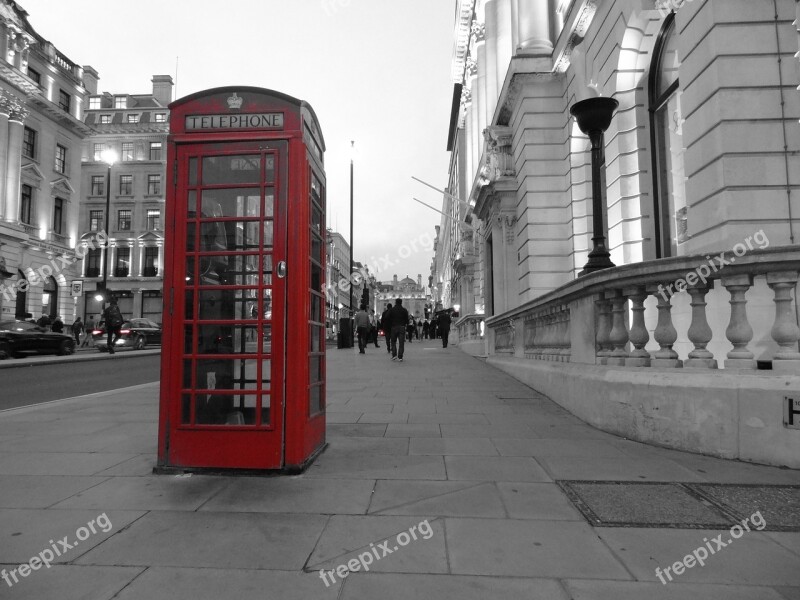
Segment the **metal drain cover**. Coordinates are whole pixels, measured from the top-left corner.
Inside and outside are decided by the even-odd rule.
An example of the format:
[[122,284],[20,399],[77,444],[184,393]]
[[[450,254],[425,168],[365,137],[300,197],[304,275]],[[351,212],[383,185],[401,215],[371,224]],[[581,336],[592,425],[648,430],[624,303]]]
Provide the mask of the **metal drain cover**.
[[731,523],[731,519],[721,511],[680,484],[669,483],[604,481],[557,481],[559,485],[576,507],[592,525],[607,527],[715,528],[727,528]]
[[759,512],[766,523],[765,530],[778,531],[800,531],[800,486],[786,485],[722,484],[684,484],[690,489],[711,502],[722,507],[740,522],[745,519]]

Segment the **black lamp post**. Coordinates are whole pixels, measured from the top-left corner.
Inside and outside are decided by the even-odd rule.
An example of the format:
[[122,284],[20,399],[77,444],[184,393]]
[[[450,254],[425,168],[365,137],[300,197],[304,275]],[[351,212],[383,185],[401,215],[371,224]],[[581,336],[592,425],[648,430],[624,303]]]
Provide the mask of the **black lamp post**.
[[109,298],[107,287],[108,261],[109,232],[110,224],[110,199],[111,177],[111,167],[116,161],[116,153],[112,150],[108,148],[102,152],[102,159],[107,165],[106,205],[105,212],[105,227],[104,231],[106,239],[103,250],[103,270],[101,287],[95,299],[101,300],[102,304],[102,309],[105,309],[105,305]]
[[609,126],[614,112],[618,106],[618,101],[608,97],[594,97],[576,103],[570,109],[570,114],[576,117],[578,126],[583,133],[589,136],[592,148],[591,156],[592,166],[593,248],[588,256],[588,260],[579,276],[615,266],[610,259],[610,254],[606,246],[606,233],[604,228],[602,211],[601,166],[601,156],[603,144],[603,135]]

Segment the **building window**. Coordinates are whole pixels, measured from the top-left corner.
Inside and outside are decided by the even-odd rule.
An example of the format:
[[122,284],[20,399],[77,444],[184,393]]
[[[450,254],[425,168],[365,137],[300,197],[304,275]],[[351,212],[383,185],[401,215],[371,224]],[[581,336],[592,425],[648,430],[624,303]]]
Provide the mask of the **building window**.
[[655,48],[649,83],[649,97],[651,112],[651,138],[653,146],[653,165],[657,258],[683,255],[682,245],[687,239],[687,210],[685,189],[684,148],[682,137],[681,93],[678,76],[680,64],[678,49],[678,36],[675,30],[674,13],[671,13],[666,19]]
[[112,116],[108,114],[104,114],[99,116],[99,123],[102,124],[110,124],[112,121]]
[[40,73],[36,71],[36,70],[29,67],[28,68],[28,77],[32,80],[39,86],[41,86],[41,77]]
[[155,122],[160,123],[166,122],[166,113],[156,113],[155,116]]
[[90,97],[89,102],[89,109],[92,110],[97,110],[102,108],[102,98],[100,97]]
[[144,247],[144,255],[143,276],[148,277],[156,277],[158,274],[158,259],[159,251],[158,247]]
[[161,192],[161,174],[148,174],[148,195],[159,195]]
[[32,186],[24,184],[21,186],[20,207],[20,222],[27,224],[32,224]]
[[105,194],[105,176],[100,175],[96,175],[91,177],[91,195],[96,196],[101,196]]
[[149,159],[152,161],[160,161],[162,158],[162,142],[151,142],[150,145]]
[[28,127],[24,127],[23,140],[23,146],[22,151],[24,156],[32,159],[36,159],[36,139],[37,135],[36,131]]
[[132,195],[132,175],[120,175],[120,183],[119,194],[124,196],[128,196]]
[[129,231],[131,228],[132,210],[128,209],[118,210],[118,230],[123,231]]
[[103,221],[104,211],[100,210],[91,210],[89,213],[89,227],[90,231],[100,231],[101,225],[102,219]]
[[58,104],[60,108],[66,112],[70,113],[71,103],[71,95],[61,89],[59,92],[59,99]]
[[147,209],[147,222],[146,227],[148,231],[154,231],[160,229],[160,209]]
[[90,249],[86,254],[86,277],[100,277],[101,249],[97,248],[95,249]]
[[93,143],[93,161],[102,161],[103,153],[106,147],[105,144],[99,143]]
[[134,142],[122,142],[122,148],[121,159],[123,162],[128,161],[134,161]]
[[52,228],[54,233],[61,235],[63,232],[63,223],[64,199],[56,197],[54,201],[53,220]]
[[57,143],[56,147],[55,158],[55,163],[54,167],[56,171],[62,174],[66,172],[66,159],[67,149],[63,146]]
[[119,96],[115,97],[115,108],[119,109],[123,109],[127,108],[127,97],[125,96]]
[[138,114],[128,114],[126,120],[127,123],[139,123],[140,115]]
[[130,270],[130,247],[118,247],[116,250],[115,277],[128,277]]

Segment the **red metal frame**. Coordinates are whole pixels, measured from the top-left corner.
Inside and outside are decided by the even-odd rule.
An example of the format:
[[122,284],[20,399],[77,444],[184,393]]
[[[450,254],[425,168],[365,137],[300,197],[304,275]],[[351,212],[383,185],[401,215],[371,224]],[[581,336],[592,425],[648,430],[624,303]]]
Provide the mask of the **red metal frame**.
[[[322,159],[324,144],[314,112],[306,103],[276,92],[255,88],[216,88],[171,103],[170,134],[168,142],[164,301],[158,470],[205,469],[302,470],[325,445],[325,183]],[[258,171],[255,181],[211,184],[202,181],[204,162],[223,164],[231,170]],[[225,191],[235,189],[237,216],[206,211],[202,199]],[[188,119],[195,123],[255,123],[253,128],[185,130]],[[231,251],[229,245],[242,242],[256,230],[257,246]],[[251,213],[258,196],[258,214],[240,213],[247,196]],[[273,200],[271,221],[264,201],[271,190]],[[286,261],[286,278],[277,277],[277,264]],[[282,115],[261,120],[270,126],[259,128],[256,115]],[[220,119],[198,119],[195,115],[225,115]],[[269,222],[272,226],[272,246],[266,245]],[[239,359],[255,361],[248,371]],[[265,168],[269,159],[273,164],[271,178]],[[269,397],[269,413],[259,399]],[[271,276],[265,276],[267,261],[271,260]],[[262,425],[262,412],[270,418]]]

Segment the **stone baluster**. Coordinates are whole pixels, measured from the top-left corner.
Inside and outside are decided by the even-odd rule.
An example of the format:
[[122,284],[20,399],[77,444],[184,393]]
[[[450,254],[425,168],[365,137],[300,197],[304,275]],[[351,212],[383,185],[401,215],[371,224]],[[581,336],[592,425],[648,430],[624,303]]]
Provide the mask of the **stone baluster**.
[[712,331],[707,321],[706,304],[705,296],[714,285],[713,279],[706,284],[700,284],[689,287],[687,291],[691,297],[692,317],[691,324],[687,333],[689,339],[694,345],[694,349],[688,355],[688,359],[684,362],[684,366],[694,368],[717,369],[717,363],[712,354],[707,348],[708,343],[712,340]]
[[625,311],[627,302],[627,298],[623,295],[621,289],[605,291],[605,297],[611,302],[612,308],[612,327],[609,334],[610,343],[613,345],[613,349],[606,362],[608,366],[624,366],[628,355],[626,348],[628,341],[628,333],[625,324]]
[[672,322],[671,309],[671,295],[668,295],[664,288],[652,287],[647,290],[657,297],[658,319],[656,328],[654,332],[654,338],[661,348],[654,353],[651,362],[651,367],[672,368],[682,368],[682,363],[673,347],[677,337],[677,332]]
[[648,295],[644,287],[636,287],[623,290],[623,294],[631,300],[632,310],[631,324],[628,338],[634,347],[625,362],[625,366],[632,367],[649,367],[651,361],[649,352],[644,349],[649,340],[649,335],[645,323],[644,314],[645,310],[644,306],[644,302]]
[[552,336],[551,325],[552,321],[550,311],[552,310],[548,308],[542,318],[543,320],[543,343],[542,356],[543,360],[551,360],[551,355]]
[[726,330],[726,337],[734,347],[728,354],[723,366],[727,369],[756,369],[756,362],[753,354],[747,347],[753,336],[753,330],[748,321],[746,309],[746,302],[745,293],[753,284],[752,275],[742,274],[734,276],[722,278],[722,284],[730,294],[731,315],[729,324]]
[[774,293],[775,311],[775,321],[770,333],[779,347],[773,358],[772,366],[773,370],[796,373],[800,372],[800,352],[798,352],[798,341],[800,333],[793,305],[792,291],[796,286],[798,277],[797,272],[791,271],[787,272],[767,273],[767,283]]
[[596,356],[598,360],[596,364],[605,365],[607,359],[611,352],[610,332],[611,330],[611,304],[604,298],[603,297],[595,302],[597,318],[597,324],[596,343],[598,348]]
[[571,339],[570,328],[571,324],[569,307],[565,305],[562,310],[562,360],[565,362],[570,362],[571,358]]

